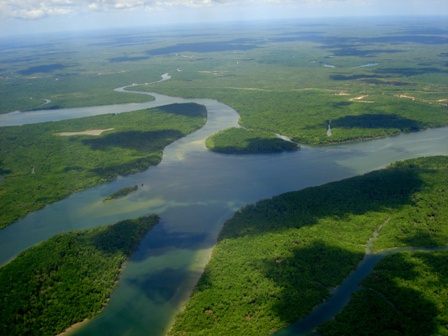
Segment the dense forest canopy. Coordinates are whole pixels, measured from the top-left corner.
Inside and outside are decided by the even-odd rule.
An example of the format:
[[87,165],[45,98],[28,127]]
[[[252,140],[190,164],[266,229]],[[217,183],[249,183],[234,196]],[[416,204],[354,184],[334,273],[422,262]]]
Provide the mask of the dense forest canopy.
[[[211,27],[207,32],[192,29],[159,31],[139,30],[98,32],[90,35],[53,35],[41,40],[31,37],[0,41],[0,114],[67,108],[143,102],[154,98],[146,94],[118,92],[115,88],[131,85],[128,91],[160,92],[171,96],[216,99],[234,108],[240,114],[239,127],[225,130],[205,140],[208,148],[217,152],[246,154],[295,150],[299,144],[322,145],[370,139],[448,125],[447,64],[448,28],[444,17],[423,19],[346,20],[262,23],[244,26],[231,24]],[[376,229],[380,234],[373,247],[375,251],[412,246],[447,246],[448,220],[446,213],[448,162],[444,156],[398,162],[385,169],[354,178],[283,195],[243,208],[224,226],[211,260],[184,311],[179,314],[170,335],[217,335],[222,334],[267,335],[303,317],[330,295],[328,289],[339,285],[365,255],[365,245]],[[76,192],[159,164],[164,146],[204,126],[206,119],[205,107],[194,104],[174,104],[155,109],[72,120],[1,128],[0,137],[0,229],[25,215]],[[118,276],[119,269],[143,233],[131,219],[117,226],[59,235],[27,251],[0,270],[1,334],[54,334],[101,311]],[[324,335],[343,334],[384,334],[447,335],[446,252],[414,252],[386,257],[337,319],[319,328]],[[126,195],[136,187],[127,187],[109,196],[113,199]],[[293,142],[280,140],[275,134],[289,137]],[[96,136],[85,131],[99,131]]]
[[[288,325],[307,315],[314,307],[329,297],[329,288],[338,286],[364,257],[366,245],[375,230],[382,226],[379,237],[372,246],[375,251],[407,246],[431,247],[438,246],[448,246],[448,215],[445,210],[448,203],[448,157],[439,156],[404,161],[393,164],[388,168],[345,180],[282,195],[245,207],[224,225],[211,259],[184,310],[177,317],[170,335],[198,335],[221,334],[267,335]],[[420,293],[426,293],[436,287],[439,294],[428,305],[438,308],[428,315],[430,324],[437,330],[442,329],[447,316],[443,306],[445,281],[434,273],[429,280],[421,279],[415,285],[415,290]],[[412,324],[402,327],[412,329],[413,315],[408,315],[407,321]],[[425,276],[423,268],[414,272],[416,277]]]
[[243,128],[229,128],[213,135],[206,139],[206,144],[207,148],[213,151],[217,152],[233,154],[245,154],[268,153],[272,153],[296,150],[300,147],[295,143],[281,139],[276,136],[272,132],[256,130],[247,130]]
[[[206,108],[201,105],[190,103],[169,105],[158,108],[119,114],[110,114],[62,121],[7,127],[2,127],[0,134],[0,173],[4,178],[0,184],[0,228],[7,226],[19,218],[48,204],[61,199],[71,194],[114,179],[121,176],[139,172],[159,163],[162,158],[162,152],[165,146],[203,126],[206,120]],[[86,130],[95,130],[104,131],[97,135],[84,134]]]
[[110,294],[118,281],[126,260],[137,247],[140,241],[159,220],[158,216],[149,216],[136,219],[125,220],[112,225],[81,231],[73,231],[55,236],[23,252],[12,261],[0,269],[0,334],[5,335],[55,335],[62,332],[72,325],[97,315],[108,302]]

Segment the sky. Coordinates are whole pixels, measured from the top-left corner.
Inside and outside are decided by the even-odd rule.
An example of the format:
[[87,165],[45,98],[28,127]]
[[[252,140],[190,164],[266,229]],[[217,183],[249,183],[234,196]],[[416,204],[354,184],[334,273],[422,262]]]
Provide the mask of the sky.
[[448,0],[256,0],[149,0],[0,0],[0,36],[49,32],[74,31],[117,27],[144,26],[152,26],[189,23],[202,23],[228,21],[240,21],[272,19],[360,16],[448,16]]

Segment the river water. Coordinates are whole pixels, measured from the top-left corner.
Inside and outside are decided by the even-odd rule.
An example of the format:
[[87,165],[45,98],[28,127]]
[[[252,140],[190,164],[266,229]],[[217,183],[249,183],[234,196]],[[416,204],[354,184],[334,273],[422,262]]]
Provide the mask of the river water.
[[[223,223],[244,205],[282,193],[362,174],[383,167],[393,161],[429,155],[448,154],[448,127],[358,143],[314,148],[303,146],[299,151],[279,154],[238,156],[213,153],[206,150],[204,143],[206,137],[221,129],[238,125],[238,114],[230,107],[211,99],[182,99],[151,93],[157,100],[146,103],[8,114],[0,117],[0,126],[73,118],[104,113],[118,113],[173,103],[194,102],[207,106],[208,120],[204,127],[166,147],[162,162],[144,172],[125,177],[73,195],[59,202],[47,206],[0,231],[0,264],[6,262],[25,249],[58,233],[70,230],[94,227],[124,219],[155,213],[161,215],[161,222],[142,241],[140,247],[128,262],[119,285],[113,293],[109,304],[101,314],[75,333],[81,335],[165,335],[176,313],[188,297],[209,257]],[[104,197],[123,187],[139,184],[139,189],[125,198],[102,203]]]

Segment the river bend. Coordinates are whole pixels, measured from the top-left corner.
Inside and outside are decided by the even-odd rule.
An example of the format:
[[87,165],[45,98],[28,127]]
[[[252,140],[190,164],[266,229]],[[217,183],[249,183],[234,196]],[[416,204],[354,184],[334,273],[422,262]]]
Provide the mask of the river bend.
[[[206,151],[205,138],[221,129],[238,126],[238,114],[231,107],[211,99],[185,99],[144,92],[155,97],[155,101],[144,103],[7,114],[0,116],[0,126],[5,126],[82,117],[97,114],[126,112],[174,103],[194,102],[206,106],[208,114],[207,123],[203,128],[167,146],[160,164],[141,173],[119,178],[114,181],[89,189],[47,206],[0,231],[0,263],[6,262],[27,248],[56,234],[70,230],[90,228],[124,219],[155,213],[161,216],[161,221],[143,240],[139,248],[127,264],[119,284],[113,293],[109,304],[102,313],[76,333],[80,335],[165,335],[176,313],[189,296],[208,259],[222,225],[237,210],[247,204],[282,193],[322,184],[365,173],[382,167],[394,161],[429,155],[448,155],[448,128],[434,129],[382,139],[342,145],[314,148],[303,146],[300,151],[279,154],[241,155],[225,155]],[[136,184],[142,187],[125,198],[102,203],[103,198],[123,187]]]

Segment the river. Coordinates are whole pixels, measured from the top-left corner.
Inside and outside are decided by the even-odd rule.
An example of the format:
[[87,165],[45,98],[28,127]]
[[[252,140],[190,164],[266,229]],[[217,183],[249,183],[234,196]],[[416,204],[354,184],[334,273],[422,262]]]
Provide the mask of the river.
[[[299,151],[279,154],[238,156],[219,154],[207,151],[204,144],[206,137],[221,129],[238,125],[238,114],[230,107],[211,99],[183,99],[151,93],[157,100],[146,103],[8,114],[0,117],[0,126],[73,118],[104,113],[118,113],[173,103],[194,102],[205,105],[209,114],[205,127],[165,147],[162,163],[143,172],[125,177],[73,195],[61,201],[47,206],[0,231],[0,263],[6,262],[25,249],[58,233],[70,230],[94,227],[124,219],[155,213],[161,215],[161,221],[143,240],[139,248],[127,264],[119,284],[113,293],[109,304],[102,313],[75,333],[81,335],[165,335],[176,313],[188,297],[208,259],[222,225],[237,210],[247,204],[282,193],[362,174],[383,167],[393,161],[429,155],[448,154],[448,128],[434,129],[370,141],[315,148],[304,146]],[[141,187],[125,198],[102,203],[104,197],[123,187],[137,184]]]

